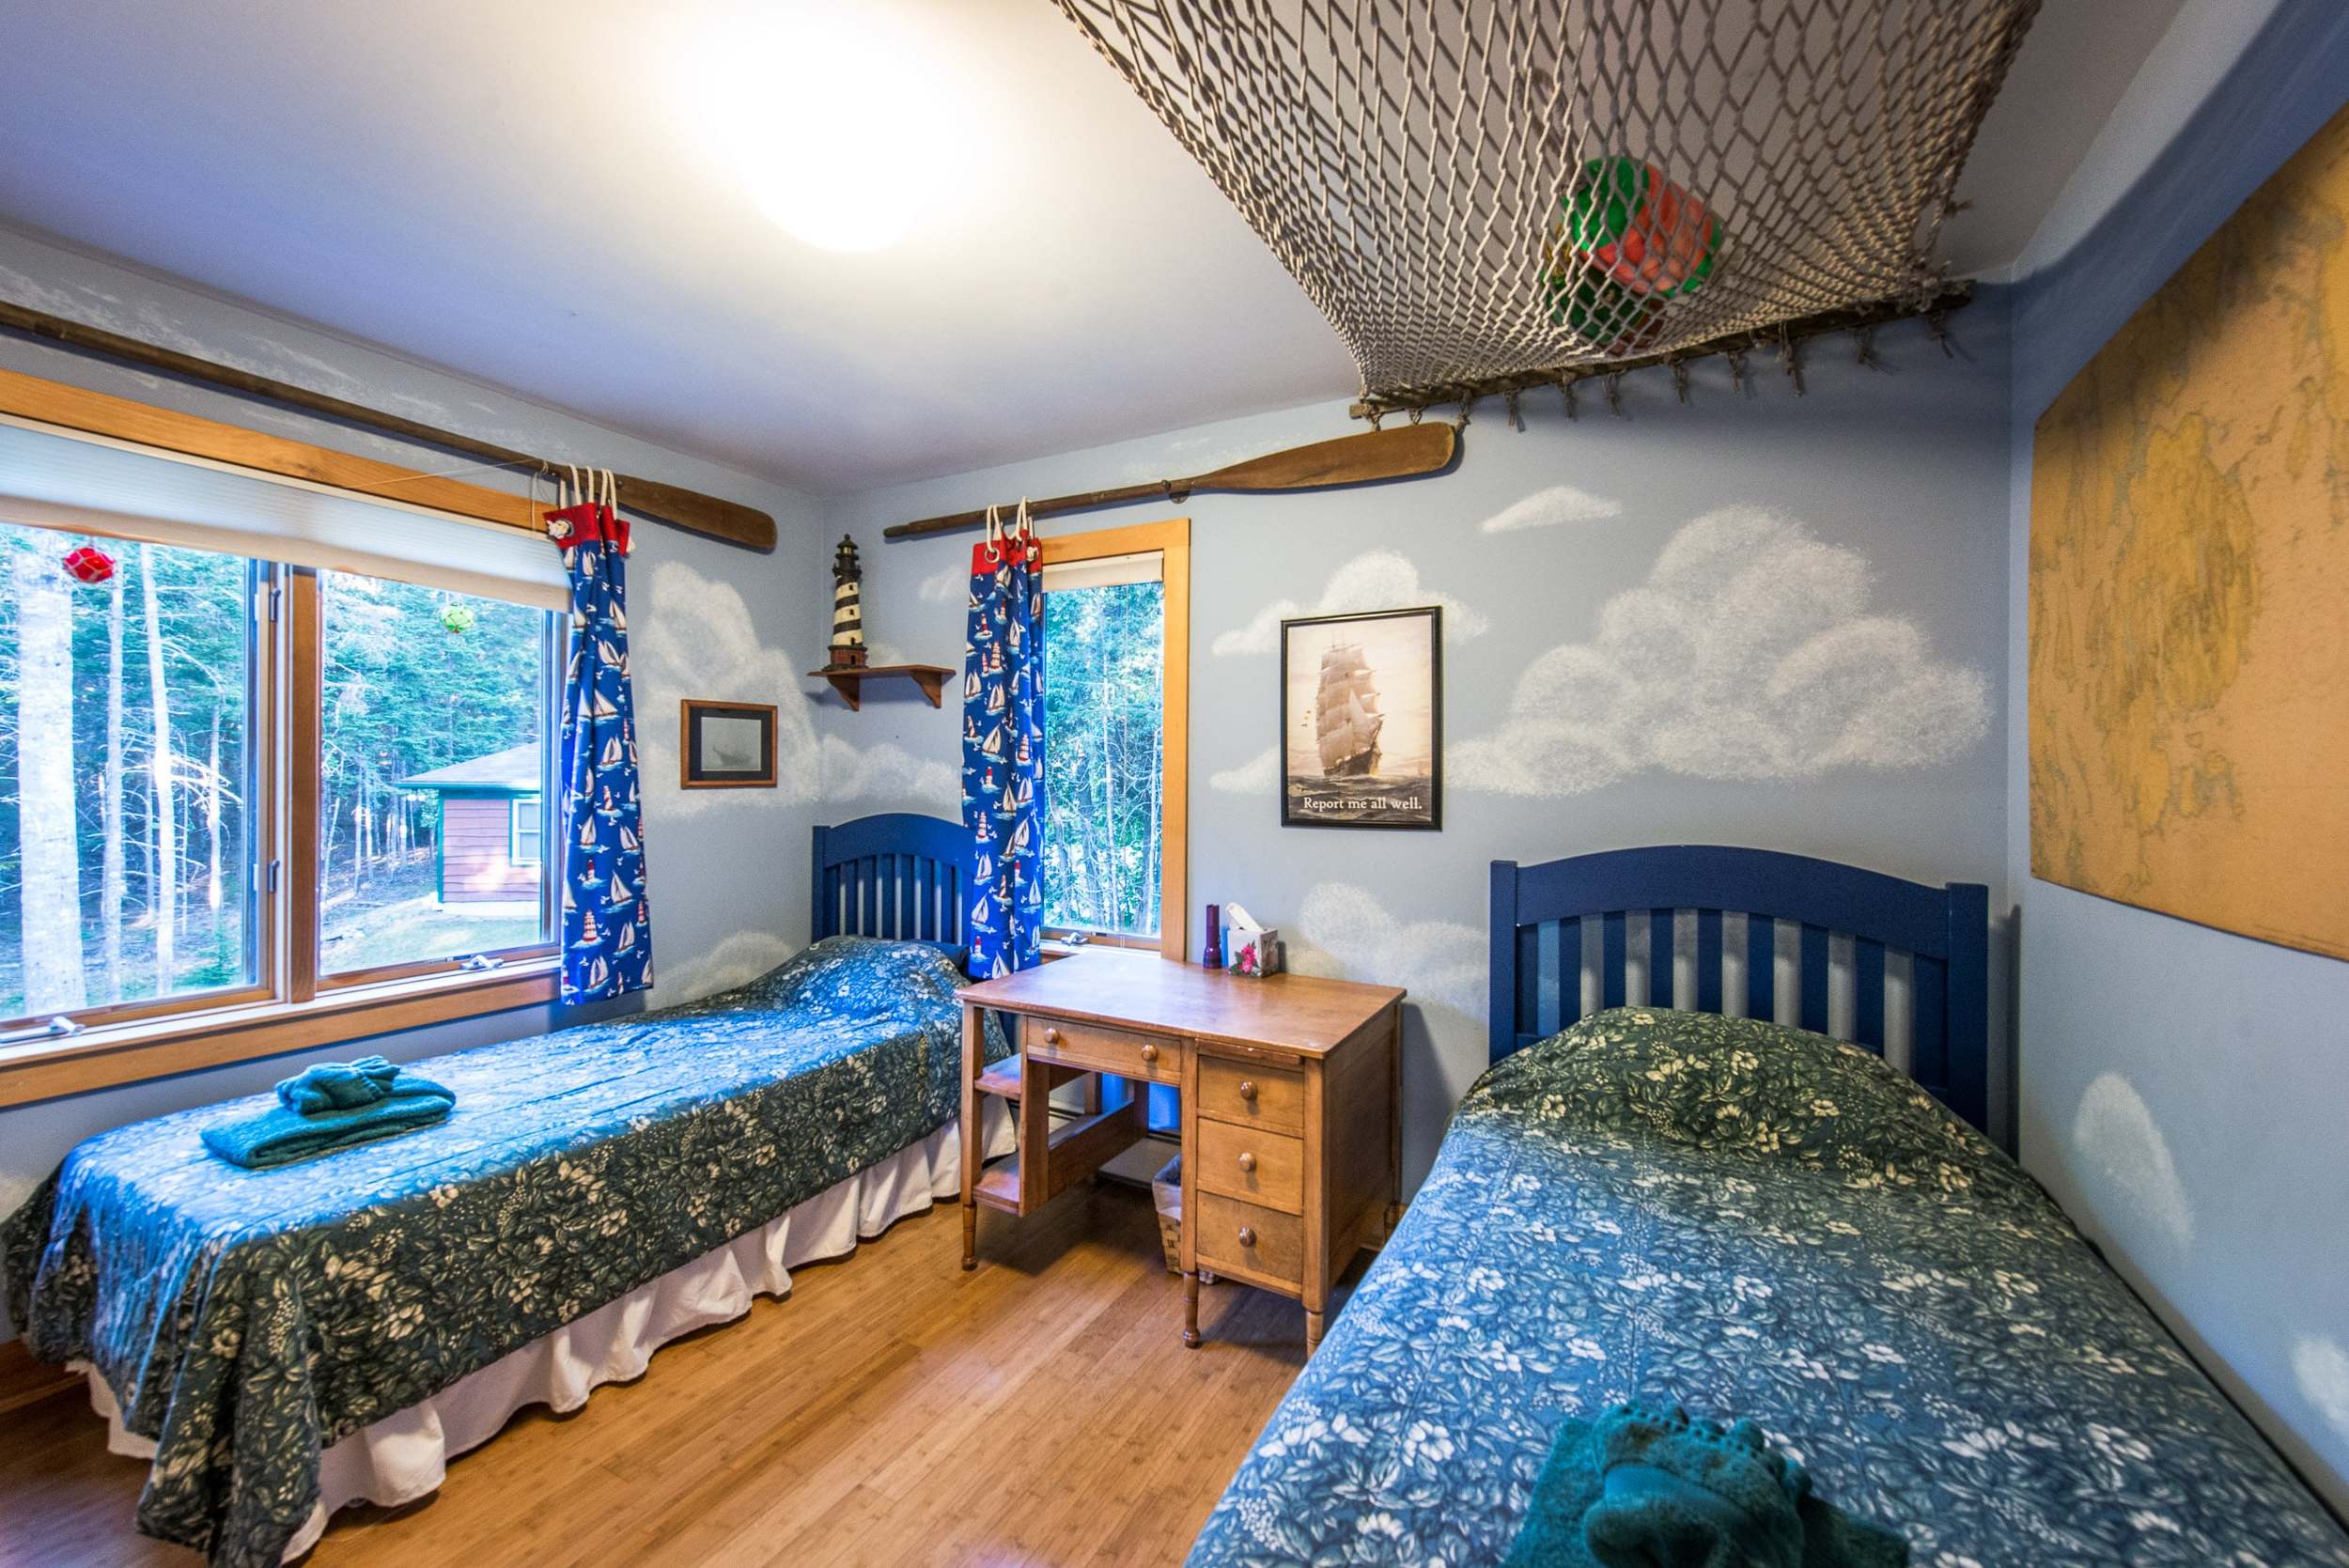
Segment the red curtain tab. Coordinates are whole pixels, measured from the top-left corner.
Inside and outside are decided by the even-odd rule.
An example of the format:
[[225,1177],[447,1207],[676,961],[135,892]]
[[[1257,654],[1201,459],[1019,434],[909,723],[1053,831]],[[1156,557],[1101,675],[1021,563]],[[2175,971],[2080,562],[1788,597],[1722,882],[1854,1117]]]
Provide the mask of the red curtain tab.
[[630,523],[613,506],[591,503],[581,503],[543,513],[543,518],[550,538],[564,550],[582,543],[609,543],[617,553],[625,555],[630,550]]

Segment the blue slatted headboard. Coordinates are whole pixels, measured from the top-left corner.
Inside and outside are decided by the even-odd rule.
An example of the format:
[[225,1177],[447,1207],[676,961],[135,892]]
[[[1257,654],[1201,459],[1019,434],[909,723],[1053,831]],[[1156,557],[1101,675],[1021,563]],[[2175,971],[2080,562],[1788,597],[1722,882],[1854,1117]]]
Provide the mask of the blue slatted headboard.
[[954,950],[965,943],[963,926],[974,854],[972,835],[961,823],[913,814],[879,814],[814,831],[812,940],[834,935],[856,935],[932,942]]
[[[1583,922],[1597,921],[1599,1005],[1625,1004],[1630,923],[1645,923],[1650,954],[1672,954],[1675,911],[1695,910],[1695,1011],[1723,1013],[1723,912],[1747,915],[1744,1016],[1775,1017],[1776,923],[1799,924],[1799,1023],[1819,1032],[1828,1030],[1831,933],[1853,939],[1854,1043],[1883,1054],[1889,1021],[1885,979],[1887,950],[1911,955],[1910,1075],[1976,1127],[1987,1128],[1987,890],[1962,882],[1937,888],[1832,862],[1772,851],[1709,846],[1663,846],[1591,854],[1528,866],[1501,860],[1491,864],[1489,1031],[1492,1061],[1571,1025],[1580,1014]],[[1670,1007],[1672,998],[1649,996],[1648,1005]]]

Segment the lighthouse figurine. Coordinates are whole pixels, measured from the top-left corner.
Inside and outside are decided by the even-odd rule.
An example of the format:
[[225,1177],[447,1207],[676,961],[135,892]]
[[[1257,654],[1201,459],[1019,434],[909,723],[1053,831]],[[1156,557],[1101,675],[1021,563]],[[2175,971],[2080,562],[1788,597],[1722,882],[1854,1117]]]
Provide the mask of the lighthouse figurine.
[[867,657],[861,610],[861,568],[857,548],[852,538],[845,535],[836,549],[833,567],[834,591],[832,636],[829,650],[831,669],[863,668]]

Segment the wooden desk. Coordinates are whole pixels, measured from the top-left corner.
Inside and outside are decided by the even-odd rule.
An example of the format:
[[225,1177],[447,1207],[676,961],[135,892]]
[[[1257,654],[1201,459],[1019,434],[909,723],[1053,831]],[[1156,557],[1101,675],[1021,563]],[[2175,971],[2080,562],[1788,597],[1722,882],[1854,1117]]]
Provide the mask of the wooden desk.
[[[1186,1343],[1196,1347],[1198,1279],[1203,1268],[1299,1299],[1305,1310],[1308,1354],[1321,1340],[1330,1285],[1362,1246],[1382,1237],[1400,1205],[1400,988],[1284,974],[1249,980],[1152,955],[1099,949],[964,989],[961,1117],[964,1268],[974,1268],[977,1205],[1026,1216],[1143,1136],[1143,1097],[1051,1127],[1050,1092],[1090,1072],[1180,1089]],[[1019,1102],[1020,1155],[982,1172],[977,1146],[981,1094],[994,1094]],[[989,1008],[1005,1016],[1020,1054],[982,1071],[980,1017]]]

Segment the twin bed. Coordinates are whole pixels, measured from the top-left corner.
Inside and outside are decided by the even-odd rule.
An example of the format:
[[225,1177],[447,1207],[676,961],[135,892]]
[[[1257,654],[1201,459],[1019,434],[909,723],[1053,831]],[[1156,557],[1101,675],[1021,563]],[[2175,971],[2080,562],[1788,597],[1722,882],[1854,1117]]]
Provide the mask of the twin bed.
[[[41,1358],[84,1365],[118,1451],[151,1459],[137,1515],[142,1532],[207,1551],[215,1562],[267,1568],[307,1548],[345,1501],[406,1502],[437,1487],[446,1456],[488,1438],[526,1404],[576,1406],[596,1384],[636,1375],[658,1344],[787,1288],[789,1266],[834,1254],[959,1187],[960,974],[955,957],[968,839],[952,823],[893,815],[816,831],[817,942],[771,974],[704,1001],[450,1054],[415,1065],[457,1092],[455,1113],[443,1126],[270,1171],[235,1171],[204,1150],[202,1127],[249,1106],[207,1106],[89,1139],[8,1223],[10,1311]],[[1004,1117],[986,1130],[988,1153],[1008,1152],[1012,1129]]]
[[[1191,1550],[1191,1565],[1499,1562],[1508,1551],[1558,1425],[1628,1399],[1678,1402],[1702,1418],[1750,1418],[1807,1467],[1829,1500],[1904,1534],[1917,1564],[1942,1567],[2349,1564],[2349,1538],[2040,1189],[1979,1131],[1986,1100],[1983,889],[1933,889],[1829,862],[1747,850],[1668,846],[1492,870],[1491,1067],[1466,1098],[1405,1219],[1240,1467]],[[1629,932],[1645,926],[1651,954],[1672,954],[1675,910],[1694,910],[1694,986],[1626,1007]],[[1771,1024],[1778,922],[1795,925],[1797,1030]],[[1721,956],[1743,947],[1747,1018],[1726,1017]],[[1581,1014],[1584,922],[1591,923],[1598,1012]],[[1880,1059],[1886,1039],[1906,1033],[1909,1074]],[[1823,1037],[1847,1005],[1856,1047]],[[1744,910],[1745,943],[1722,939]]]
[[[1404,1220],[1244,1462],[1190,1551],[1192,1564],[1498,1562],[1508,1551],[1557,1425],[1634,1397],[1759,1422],[1842,1507],[1901,1530],[1921,1565],[2349,1563],[2349,1538],[2021,1170],[1987,1141],[1984,890],[1925,887],[1850,867],[1761,851],[1664,847],[1492,869],[1491,1068],[1468,1095]],[[706,1001],[421,1063],[459,1094],[445,1126],[269,1172],[236,1172],[204,1154],[197,1135],[220,1106],[125,1127],[84,1143],[8,1227],[11,1309],[44,1358],[83,1363],[121,1451],[151,1457],[139,1528],[256,1568],[303,1551],[345,1500],[405,1501],[435,1487],[446,1456],[487,1438],[525,1404],[578,1405],[597,1383],[636,1375],[657,1344],[786,1287],[789,1265],[839,1252],[957,1186],[957,938],[966,851],[953,824],[900,815],[817,831],[814,946],[771,975]],[[1789,928],[1797,1029],[1774,1025],[1779,924]],[[1633,1004],[1636,944],[1651,955],[1653,1005]],[[1677,928],[1693,975],[1667,996]],[[1008,1123],[988,1129],[987,1153],[1008,1152]]]

